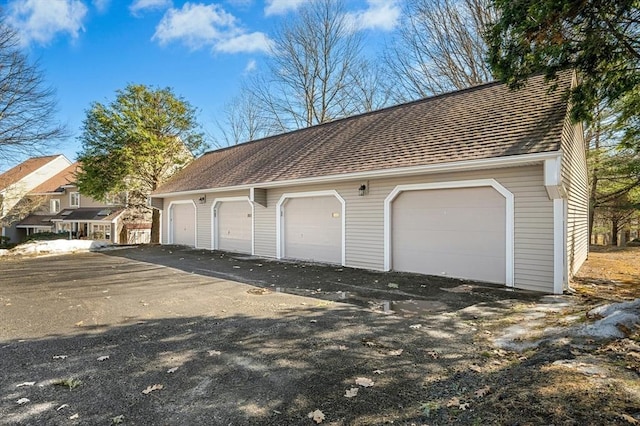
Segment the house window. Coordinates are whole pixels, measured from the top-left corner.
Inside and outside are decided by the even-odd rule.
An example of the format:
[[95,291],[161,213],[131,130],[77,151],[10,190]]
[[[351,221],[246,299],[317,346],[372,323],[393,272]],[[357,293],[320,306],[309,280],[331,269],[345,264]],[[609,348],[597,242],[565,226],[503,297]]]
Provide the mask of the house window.
[[92,233],[90,237],[97,240],[110,240],[111,236],[111,225],[93,224],[92,229]]
[[79,207],[80,205],[80,196],[79,192],[71,192],[70,195],[70,206],[73,207]]
[[58,199],[53,199],[51,200],[50,201],[50,213],[53,214],[60,212],[60,200]]

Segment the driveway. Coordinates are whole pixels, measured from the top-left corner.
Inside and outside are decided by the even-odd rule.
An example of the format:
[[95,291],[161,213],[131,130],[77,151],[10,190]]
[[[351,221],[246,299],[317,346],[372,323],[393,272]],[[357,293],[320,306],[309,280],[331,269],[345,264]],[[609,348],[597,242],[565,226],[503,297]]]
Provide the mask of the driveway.
[[[496,401],[505,410],[481,410],[480,400],[475,411],[460,398],[456,407],[445,409],[443,401],[466,396],[476,399],[488,383],[497,398],[496,383],[513,383],[514,373],[510,369],[522,354],[498,351],[483,337],[483,320],[500,318],[514,308],[539,300],[541,295],[510,291],[498,286],[404,274],[387,274],[310,264],[297,264],[177,247],[145,247],[51,257],[0,259],[0,424],[113,424],[164,425],[203,424],[219,425],[378,424],[464,424],[508,420],[509,405]],[[578,402],[570,411],[579,413],[584,409]],[[562,413],[547,419],[563,421]]]

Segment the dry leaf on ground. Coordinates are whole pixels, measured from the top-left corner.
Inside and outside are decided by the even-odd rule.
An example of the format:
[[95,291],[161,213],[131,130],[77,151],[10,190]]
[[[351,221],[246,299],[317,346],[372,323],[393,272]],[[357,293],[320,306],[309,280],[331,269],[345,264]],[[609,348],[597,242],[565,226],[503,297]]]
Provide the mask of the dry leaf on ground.
[[351,398],[356,396],[358,392],[358,388],[353,387],[345,391],[345,395],[344,396],[348,398]]
[[355,382],[356,384],[361,386],[364,387],[371,387],[375,384],[374,383],[371,379],[362,377],[358,377]]
[[473,364],[468,368],[471,370],[477,372],[482,372],[482,368],[480,366]]
[[101,362],[109,359],[109,355],[103,355],[105,356],[101,356],[97,358],[98,359],[96,360]]
[[453,397],[446,403],[446,407],[451,407],[456,406],[456,407],[460,405],[460,401],[458,397]]
[[470,405],[469,403],[463,403],[461,404],[460,404],[458,408],[464,411],[471,406]]
[[53,359],[65,359],[69,356],[65,355],[55,355],[54,354]]
[[414,329],[419,329],[423,326],[420,324],[412,324],[414,325],[410,325],[409,328]]
[[171,369],[167,370],[167,373],[171,374],[175,372],[176,370],[177,372],[178,367],[172,367],[174,368],[169,368]]
[[388,353],[388,355],[395,356],[399,356],[403,353],[403,349],[399,349],[395,350],[390,350]]
[[325,418],[325,415],[318,409],[314,411],[309,413],[308,416],[311,419],[318,424],[322,422]]
[[620,414],[619,416],[624,420],[630,424],[635,425],[639,425],[640,423],[640,421],[639,421],[633,417],[627,414]]
[[16,401],[18,405],[22,405],[27,403],[31,401],[27,398],[23,398],[25,397],[21,398]]
[[378,370],[374,370],[373,372],[374,374],[378,374],[379,375],[384,373],[384,371],[382,370],[376,369]]
[[68,418],[71,420],[74,420],[79,418],[79,413],[76,413],[72,415]]
[[217,350],[209,350],[208,353],[209,356],[216,356],[221,355],[221,352]]
[[433,351],[430,351],[426,353],[434,359],[438,359],[439,358],[439,354],[437,352]]
[[163,389],[164,386],[161,384],[157,384],[149,386],[144,390],[141,392],[144,394],[148,394],[153,391]]
[[67,404],[63,404],[61,405],[55,409],[57,410],[55,411],[59,411],[65,408],[69,407],[69,405]]
[[490,392],[490,388],[488,385],[484,387],[475,391],[475,393],[476,397],[480,398],[485,396],[486,395]]

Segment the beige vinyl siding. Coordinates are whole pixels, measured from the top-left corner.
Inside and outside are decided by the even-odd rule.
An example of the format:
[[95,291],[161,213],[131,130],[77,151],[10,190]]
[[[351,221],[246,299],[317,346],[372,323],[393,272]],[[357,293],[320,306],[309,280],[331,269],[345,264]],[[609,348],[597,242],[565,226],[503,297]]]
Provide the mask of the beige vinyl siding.
[[[548,292],[553,291],[553,205],[543,186],[543,169],[541,164],[529,166],[470,172],[431,174],[399,178],[376,179],[367,181],[357,180],[345,182],[267,189],[267,207],[255,206],[255,254],[259,256],[276,257],[276,205],[283,193],[290,193],[335,190],[346,200],[346,266],[378,270],[384,269],[384,200],[397,185],[417,183],[443,182],[494,178],[514,194],[515,224],[514,243],[515,259],[514,264],[515,286],[519,288]],[[363,183],[368,183],[369,193],[364,196],[358,196],[358,187]]]
[[562,166],[562,180],[567,192],[566,241],[567,271],[570,279],[576,273],[588,256],[589,243],[588,226],[589,197],[587,167],[582,125],[573,125],[567,117],[563,131],[562,140],[563,161]]
[[254,204],[254,245],[255,255],[276,258],[276,226],[275,207],[283,191],[270,190],[266,190],[266,207],[259,204]]

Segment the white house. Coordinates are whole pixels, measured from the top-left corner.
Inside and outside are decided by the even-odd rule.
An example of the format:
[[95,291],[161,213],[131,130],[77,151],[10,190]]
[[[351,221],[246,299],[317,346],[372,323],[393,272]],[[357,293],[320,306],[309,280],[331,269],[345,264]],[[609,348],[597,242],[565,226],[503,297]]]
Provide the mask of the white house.
[[12,217],[15,213],[14,209],[19,202],[31,191],[36,187],[68,167],[72,163],[63,155],[51,155],[53,156],[33,157],[0,174],[0,217],[1,235],[10,238],[11,241],[17,242],[19,232],[15,226],[18,218]]

